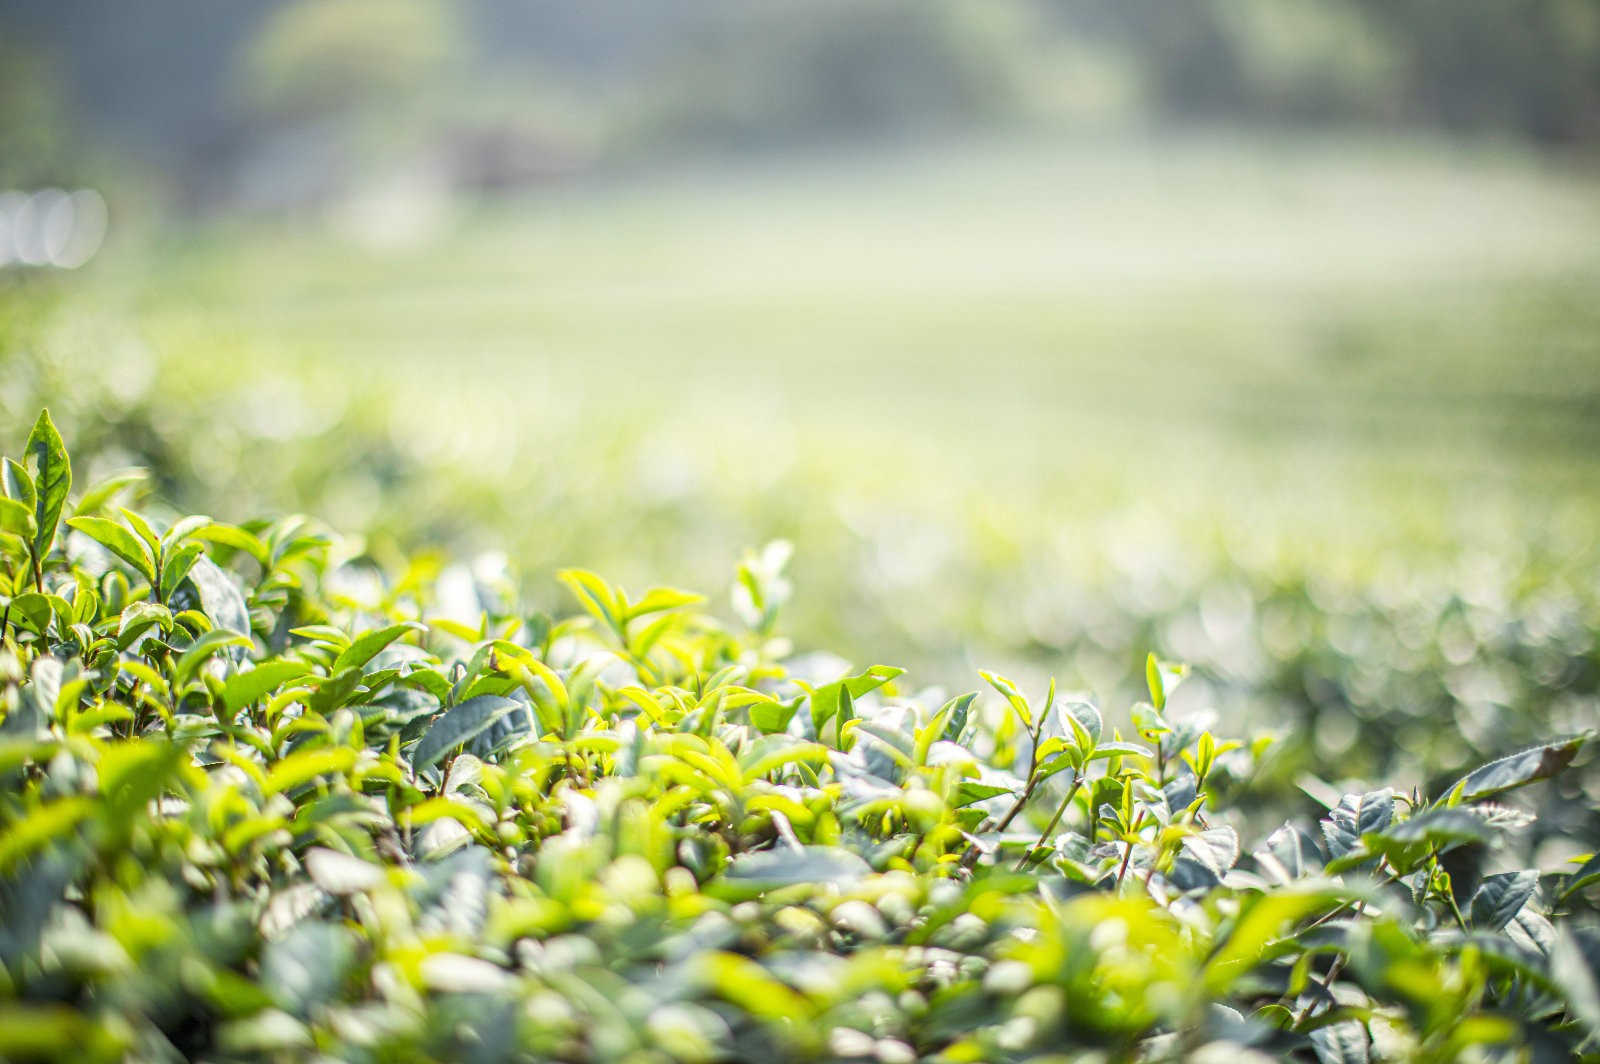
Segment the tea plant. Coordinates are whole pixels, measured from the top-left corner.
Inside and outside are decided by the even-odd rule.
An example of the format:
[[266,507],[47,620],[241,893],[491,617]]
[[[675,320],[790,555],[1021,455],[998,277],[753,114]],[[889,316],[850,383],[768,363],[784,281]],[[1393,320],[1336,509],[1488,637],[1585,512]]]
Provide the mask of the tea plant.
[[74,498],[70,459],[47,414],[39,417],[20,461],[6,461],[0,515],[0,1058],[674,1061],[679,1060],[1504,1060],[1600,1054],[1600,932],[1577,914],[1600,886],[1600,857],[1550,869],[1502,865],[1533,821],[1516,794],[1587,759],[1587,735],[1557,738],[1480,767],[1433,794],[1384,787],[1329,796],[1322,816],[1242,839],[1239,809],[1275,771],[1278,743],[1223,733],[1168,704],[1185,670],[1149,657],[1145,699],[1111,720],[1091,701],[1048,687],[1038,698],[987,672],[988,697],[913,689],[897,667],[835,670],[793,650],[778,628],[790,591],[781,544],[749,557],[736,571],[733,623],[712,617],[700,596],[668,587],[632,594],[587,571],[560,575],[578,610],[562,618],[524,609],[494,580],[444,587],[436,563],[387,564],[303,516],[232,524],[196,516],[161,522],[117,505],[127,481],[97,483]]

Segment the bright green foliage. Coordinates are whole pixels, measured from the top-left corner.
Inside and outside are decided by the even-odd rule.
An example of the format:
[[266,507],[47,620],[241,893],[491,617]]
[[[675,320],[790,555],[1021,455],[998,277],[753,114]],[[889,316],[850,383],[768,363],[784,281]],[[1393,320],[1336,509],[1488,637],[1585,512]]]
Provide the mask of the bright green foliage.
[[384,570],[360,548],[300,518],[245,523],[94,516],[109,498],[90,492],[68,521],[66,451],[36,428],[38,475],[7,474],[8,492],[36,522],[0,537],[0,678],[0,1058],[681,1061],[910,1060],[1511,1059],[1524,1048],[1595,1053],[1600,1032],[1600,934],[1572,915],[1600,881],[1593,857],[1564,869],[1503,867],[1533,818],[1508,801],[1587,756],[1586,737],[1560,739],[1483,767],[1433,794],[1385,788],[1332,796],[1321,814],[1263,831],[1251,799],[1276,770],[1274,743],[1218,735],[1170,701],[1184,671],[1150,657],[1148,702],[1116,715],[1052,687],[1038,700],[1001,675],[983,674],[998,700],[914,690],[891,666],[819,676],[776,635],[787,550],[769,549],[737,571],[739,626],[707,616],[697,595],[660,588],[635,597],[588,571],[562,574],[580,612],[561,620],[521,611],[501,587],[474,586],[471,616],[448,615],[425,569]]

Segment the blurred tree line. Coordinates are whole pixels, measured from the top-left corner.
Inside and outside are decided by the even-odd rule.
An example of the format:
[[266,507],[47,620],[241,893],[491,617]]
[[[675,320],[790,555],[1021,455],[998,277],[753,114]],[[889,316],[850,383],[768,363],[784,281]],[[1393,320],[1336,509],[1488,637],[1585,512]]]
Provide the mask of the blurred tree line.
[[373,157],[441,158],[459,184],[516,183],[548,172],[667,149],[713,146],[742,148],[1022,123],[1101,127],[1197,120],[1227,124],[1400,126],[1517,136],[1542,145],[1590,145],[1600,138],[1600,3],[1595,0],[866,0],[680,0],[669,5],[620,0],[231,0],[146,0],[139,4],[78,5],[46,0],[5,0],[0,5],[0,181],[68,180],[106,145],[199,195],[235,187],[240,171],[287,159],[330,172]]

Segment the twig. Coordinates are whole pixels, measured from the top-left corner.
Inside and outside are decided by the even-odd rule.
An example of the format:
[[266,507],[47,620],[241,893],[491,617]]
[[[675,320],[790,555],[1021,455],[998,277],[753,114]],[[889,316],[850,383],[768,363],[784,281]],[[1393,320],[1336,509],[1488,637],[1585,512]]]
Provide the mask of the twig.
[[[1082,783],[1082,778],[1075,775],[1074,782],[1048,823],[1041,833],[1040,838],[1039,849],[1043,847],[1046,839],[1056,827],[1080,788]],[[1013,871],[1024,871],[1034,858],[1034,851],[1026,851],[1019,860]]]

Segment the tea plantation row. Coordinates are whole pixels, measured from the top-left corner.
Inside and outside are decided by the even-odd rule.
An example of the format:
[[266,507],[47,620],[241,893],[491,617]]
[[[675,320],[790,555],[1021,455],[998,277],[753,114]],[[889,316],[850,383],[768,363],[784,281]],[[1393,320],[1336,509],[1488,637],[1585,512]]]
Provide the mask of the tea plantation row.
[[0,675],[0,1058],[675,1061],[1367,1060],[1556,1059],[1600,1052],[1600,936],[1591,919],[1600,859],[1530,864],[1531,797],[1571,779],[1591,757],[1586,734],[1555,736],[1430,791],[1373,785],[1329,799],[1320,815],[1256,831],[1284,743],[1211,726],[1167,703],[1184,670],[1150,657],[1146,698],[1125,712],[984,673],[984,692],[946,698],[887,666],[818,674],[829,658],[794,654],[778,626],[789,591],[781,546],[750,556],[736,571],[733,622],[711,617],[699,596],[667,587],[632,595],[586,571],[560,574],[577,610],[556,620],[479,586],[475,623],[440,616],[433,569],[380,566],[363,547],[300,517],[231,525],[199,516],[158,523],[115,504],[126,480],[74,488],[66,447],[43,414],[20,462],[6,461],[0,516]]
[[[787,606],[785,630],[806,646],[908,665],[925,682],[957,687],[984,665],[1038,688],[1052,675],[1121,704],[1137,698],[1149,650],[1193,665],[1187,698],[1281,739],[1275,774],[1257,790],[1274,803],[1293,801],[1306,772],[1325,780],[1380,778],[1438,789],[1478,763],[1593,722],[1600,700],[1600,510],[1573,480],[1535,478],[1533,468],[1567,468],[1551,454],[1522,470],[1519,494],[1444,473],[1341,488],[1301,469],[1275,490],[1233,452],[1227,467],[1253,486],[1243,497],[1215,498],[1174,471],[1035,448],[1045,457],[997,482],[995,462],[950,469],[946,453],[917,454],[913,431],[887,431],[870,453],[820,428],[801,440],[781,416],[755,436],[739,434],[750,410],[633,409],[558,388],[542,399],[513,374],[498,389],[439,389],[426,373],[386,372],[378,389],[368,374],[334,360],[280,365],[282,351],[224,331],[150,335],[162,357],[141,350],[141,323],[40,288],[0,294],[0,346],[8,371],[0,413],[25,424],[46,398],[71,426],[84,477],[98,479],[136,465],[148,469],[149,513],[170,524],[189,506],[232,517],[303,506],[363,535],[365,549],[386,568],[442,576],[436,614],[470,620],[478,593],[554,615],[568,608],[554,573],[577,561],[636,585],[669,571],[694,586],[715,587],[742,547],[779,537],[802,544],[792,569],[806,591]],[[1600,848],[1600,824],[1585,814],[1600,786],[1593,773],[1546,790],[1544,812],[1586,849]],[[706,465],[707,449],[748,458]],[[1310,515],[1346,510],[1342,525]],[[1408,451],[1385,460],[1416,466]]]

